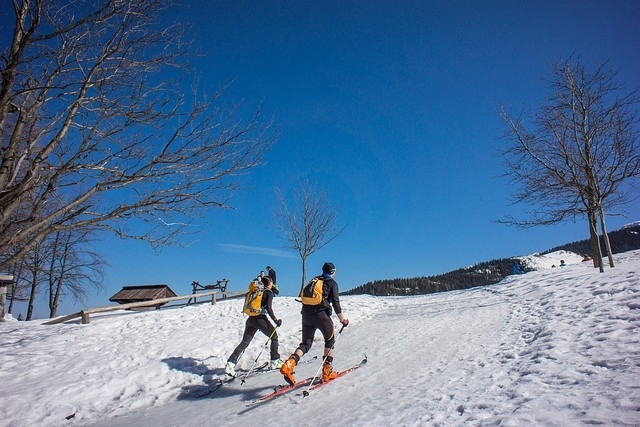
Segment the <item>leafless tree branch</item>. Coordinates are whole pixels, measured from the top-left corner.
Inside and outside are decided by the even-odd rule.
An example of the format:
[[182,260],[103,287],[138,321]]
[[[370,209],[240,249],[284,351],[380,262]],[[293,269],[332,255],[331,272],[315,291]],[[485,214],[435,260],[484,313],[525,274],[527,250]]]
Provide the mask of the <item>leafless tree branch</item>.
[[[602,64],[590,72],[578,61],[568,60],[554,66],[552,75],[547,81],[550,95],[532,116],[531,123],[526,124],[522,114],[514,117],[501,106],[499,113],[507,127],[504,137],[506,144],[501,153],[505,160],[506,173],[516,189],[513,202],[530,204],[533,208],[526,219],[504,218],[500,222],[525,227],[553,224],[587,215],[594,253],[600,250],[597,232],[597,220],[600,216],[602,232],[608,245],[604,225],[604,212],[625,205],[631,198],[630,190],[640,175],[640,148],[638,138],[638,89],[624,94],[624,86],[614,80],[615,74]],[[611,267],[613,262],[609,251]]]
[[103,0],[91,3],[65,0],[17,0],[12,4],[16,20],[10,45],[3,49],[1,58],[0,117],[0,270],[5,268],[50,234],[84,227],[107,230],[120,236],[147,241],[155,247],[176,243],[194,221],[203,217],[208,207],[227,208],[228,197],[238,189],[238,177],[260,163],[263,156],[278,136],[272,120],[262,121],[259,109],[245,120],[239,106],[223,103],[224,86],[211,96],[202,95],[197,87],[185,93],[181,79],[190,71],[185,61],[190,46],[182,40],[185,30],[178,25],[167,28],[158,25],[158,16],[171,5],[165,0]]
[[327,245],[340,235],[346,226],[339,226],[337,208],[331,202],[326,191],[319,190],[308,181],[304,181],[295,188],[290,203],[280,190],[276,191],[279,205],[275,212],[276,225],[284,237],[286,247],[297,251],[302,261],[302,273],[301,288],[306,282],[306,261],[309,256]]

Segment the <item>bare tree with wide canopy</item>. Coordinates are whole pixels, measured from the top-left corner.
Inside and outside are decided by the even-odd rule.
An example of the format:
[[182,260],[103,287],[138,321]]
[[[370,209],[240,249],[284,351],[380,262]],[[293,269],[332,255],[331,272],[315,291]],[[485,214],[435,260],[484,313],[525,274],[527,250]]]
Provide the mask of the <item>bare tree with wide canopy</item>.
[[599,225],[609,256],[610,266],[613,267],[612,251],[609,246],[605,222],[605,212],[620,208],[637,196],[637,180],[640,175],[640,142],[638,138],[638,91],[625,92],[622,84],[615,81],[615,74],[603,64],[591,71],[578,61],[568,60],[554,66],[552,75],[548,82],[550,94],[533,115],[530,123],[526,123],[522,115],[514,118],[502,108],[500,113],[507,126],[505,138],[507,145],[501,154],[505,157],[506,173],[518,187],[514,200],[535,206],[526,219],[507,218],[504,222],[524,227],[554,224],[586,215],[595,265],[603,272],[602,252],[598,232]]
[[184,86],[190,71],[185,62],[191,46],[182,40],[187,30],[177,25],[165,26],[171,4],[163,0],[13,0],[12,5],[15,19],[13,28],[2,28],[7,45],[1,48],[0,63],[0,271],[5,270],[47,236],[60,231],[86,227],[110,231],[120,236],[148,241],[153,247],[178,243],[193,221],[203,216],[208,207],[227,208],[228,197],[238,188],[238,175],[258,165],[277,137],[270,120],[262,121],[259,110],[244,119],[238,105],[228,105],[222,101],[224,86],[211,96],[204,95],[197,84]]

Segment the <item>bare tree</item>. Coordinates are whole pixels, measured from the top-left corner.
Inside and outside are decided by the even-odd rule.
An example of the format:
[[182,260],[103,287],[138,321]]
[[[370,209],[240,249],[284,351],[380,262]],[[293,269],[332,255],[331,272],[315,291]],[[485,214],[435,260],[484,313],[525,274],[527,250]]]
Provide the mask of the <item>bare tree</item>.
[[[502,107],[500,113],[508,128],[505,138],[509,144],[502,153],[505,157],[506,173],[519,188],[515,195],[515,201],[531,204],[536,207],[524,221],[509,217],[503,222],[524,227],[553,224],[586,215],[594,254],[594,265],[603,271],[598,225],[598,217],[606,245],[608,241],[604,218],[606,211],[621,207],[629,202],[634,182],[640,175],[640,149],[636,127],[638,123],[636,107],[639,101],[637,90],[623,94],[624,85],[614,82],[615,73],[600,65],[590,72],[578,61],[568,60],[554,66],[552,77],[547,81],[551,94],[533,115],[532,123],[527,126],[522,115],[513,119]],[[609,247],[610,265],[614,266]]]
[[[83,300],[91,288],[98,289],[102,288],[103,268],[106,263],[101,255],[91,250],[90,245],[95,238],[91,230],[77,228],[54,233],[33,246],[12,268],[17,284],[28,290],[26,321],[32,319],[38,296],[44,296],[47,300],[51,317],[56,317],[59,303],[63,297],[70,297],[76,301]],[[11,295],[11,299],[21,299],[15,290]]]
[[31,320],[34,312],[36,298],[44,282],[44,275],[46,260],[49,256],[46,252],[48,248],[39,242],[31,246],[31,248],[25,255],[21,262],[24,266],[21,270],[23,274],[15,278],[22,283],[28,284],[29,290],[29,294],[27,306],[27,310],[25,320]]
[[302,270],[301,289],[306,284],[306,261],[309,256],[331,242],[343,231],[346,226],[339,227],[337,223],[338,216],[337,209],[331,202],[326,191],[318,190],[308,181],[304,181],[294,189],[291,202],[287,201],[280,190],[276,191],[279,202],[279,206],[275,212],[276,223],[278,228],[282,233],[286,242],[286,247],[297,251],[301,258],[302,264]]
[[277,137],[270,120],[262,123],[259,111],[244,120],[238,106],[222,103],[224,87],[212,96],[202,96],[197,84],[185,92],[182,77],[189,75],[185,60],[190,46],[182,40],[185,30],[178,26],[167,27],[158,23],[170,4],[164,0],[101,0],[93,2],[69,0],[16,0],[11,3],[15,17],[12,37],[0,55],[0,270],[6,270],[46,237],[59,231],[85,227],[110,231],[119,236],[148,241],[153,247],[178,243],[193,221],[202,217],[208,207],[226,208],[228,198],[238,187],[237,176],[258,164]]
[[106,263],[100,254],[90,249],[90,242],[94,239],[91,230],[77,228],[75,229],[56,232],[47,240],[51,248],[51,255],[47,261],[46,278],[50,317],[56,317],[61,297],[70,296],[76,301],[84,300],[88,293],[89,288],[102,289],[103,273],[103,268]]

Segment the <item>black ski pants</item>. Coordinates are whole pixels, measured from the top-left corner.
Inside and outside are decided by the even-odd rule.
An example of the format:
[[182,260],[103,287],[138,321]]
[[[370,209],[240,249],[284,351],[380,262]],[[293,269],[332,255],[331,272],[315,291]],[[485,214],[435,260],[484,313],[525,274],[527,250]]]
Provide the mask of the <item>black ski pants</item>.
[[312,347],[316,330],[320,330],[324,338],[325,342],[324,348],[332,348],[335,342],[334,325],[332,320],[325,310],[312,313],[302,313],[302,341],[298,347],[305,355]]
[[268,319],[266,315],[261,315],[257,316],[249,316],[246,322],[242,340],[232,353],[228,360],[236,364],[240,356],[250,344],[258,330],[268,337],[273,333],[270,343],[270,360],[280,359],[280,355],[278,351],[278,337],[277,332],[274,333],[275,328]]

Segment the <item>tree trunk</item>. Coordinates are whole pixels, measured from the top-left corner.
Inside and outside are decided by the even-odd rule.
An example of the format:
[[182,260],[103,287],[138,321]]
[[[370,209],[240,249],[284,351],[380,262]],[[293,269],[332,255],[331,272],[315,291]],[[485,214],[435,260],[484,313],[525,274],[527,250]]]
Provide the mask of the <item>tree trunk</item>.
[[597,231],[597,218],[596,213],[593,211],[588,213],[588,219],[590,231],[590,238],[594,254],[593,259],[594,263],[594,267],[598,267],[600,272],[604,272],[602,255],[600,243],[599,238]]
[[593,229],[591,222],[591,219],[588,215],[589,231],[589,240],[591,248],[591,254],[593,266],[594,268],[598,268],[599,266],[597,252],[597,242],[596,240],[597,236],[594,236]]
[[53,296],[50,300],[49,309],[50,307],[50,318],[56,317],[60,294],[62,280],[57,280],[59,281],[54,281],[53,291]]
[[615,266],[614,263],[613,256],[610,243],[606,229],[605,222],[604,214],[601,208],[600,213],[600,217],[602,234],[606,250],[607,251],[610,268],[612,268]]
[[30,321],[28,320],[32,320],[35,299],[36,295],[36,291],[37,283],[35,280],[35,274],[34,277],[34,281],[31,285],[31,290],[29,299],[28,304],[27,312],[25,320]]
[[7,311],[8,314],[12,314],[14,299],[16,292],[17,285],[15,283],[9,287],[11,288],[9,289],[8,290],[8,298],[10,301],[8,306]]
[[40,242],[37,242],[33,250],[33,263],[31,273],[31,288],[28,303],[27,313],[25,319],[27,321],[32,320],[33,313],[38,283],[40,267],[40,251],[41,249]]
[[50,279],[51,283],[50,284],[50,295],[49,302],[50,314],[50,318],[56,317],[57,313],[63,280],[63,277],[54,277]]
[[302,290],[304,287],[306,283],[306,258],[304,255],[302,258],[302,275],[300,292],[302,292]]

